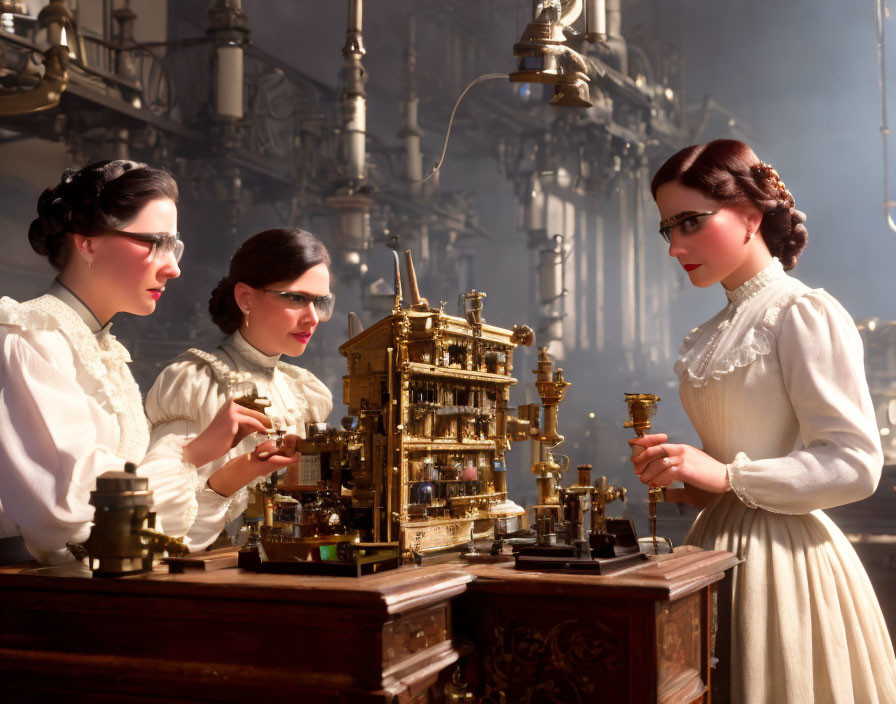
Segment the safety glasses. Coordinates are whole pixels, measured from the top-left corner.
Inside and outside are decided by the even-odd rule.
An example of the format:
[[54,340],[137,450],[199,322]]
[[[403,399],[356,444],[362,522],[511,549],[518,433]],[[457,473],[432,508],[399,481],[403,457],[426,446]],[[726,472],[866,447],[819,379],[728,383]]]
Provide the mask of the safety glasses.
[[716,214],[717,211],[704,211],[702,212],[686,212],[664,220],[660,224],[659,233],[667,243],[671,242],[672,231],[676,228],[680,228],[683,234],[692,234],[698,232],[704,226],[706,218]]
[[313,304],[320,321],[326,321],[331,318],[334,310],[335,299],[333,294],[329,294],[322,296],[315,296],[299,292],[275,290],[264,288],[263,291],[270,293],[276,294],[292,308],[296,310],[304,310],[309,304]]
[[173,255],[175,262],[179,262],[183,254],[184,248],[184,243],[179,237],[179,233],[169,233],[165,232],[155,233],[141,233],[105,228],[100,234],[112,234],[122,236],[149,244],[151,246],[150,257],[154,259],[163,257],[169,254]]

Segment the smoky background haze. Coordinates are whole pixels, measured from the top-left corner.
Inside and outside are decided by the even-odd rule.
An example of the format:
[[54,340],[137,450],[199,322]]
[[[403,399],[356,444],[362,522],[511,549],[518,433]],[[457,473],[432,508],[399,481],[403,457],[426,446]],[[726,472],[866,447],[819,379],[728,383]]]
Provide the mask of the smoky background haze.
[[[811,286],[826,288],[856,318],[896,319],[896,302],[892,293],[896,234],[888,229],[883,214],[883,176],[873,3],[754,0],[623,1],[623,36],[634,28],[675,43],[683,58],[687,105],[696,105],[709,95],[732,115],[761,159],[774,165],[808,218],[809,244],[793,274]],[[477,245],[472,285],[488,293],[484,312],[488,322],[505,327],[527,321],[529,261],[513,184],[503,176],[469,123],[452,135],[439,187],[470,191],[480,224],[491,235]],[[622,388],[608,381],[601,394],[577,395],[576,383],[589,376],[618,376],[621,385],[647,383],[637,372],[619,375],[623,363],[589,366],[580,359],[562,364],[573,385],[559,415],[572,463],[594,461],[597,472],[630,487],[632,501],[626,510],[642,517],[646,493],[630,474],[620,389],[660,393],[663,398],[656,425],[683,442],[699,443],[679,406],[671,358],[665,362],[660,388]],[[61,145],[41,146],[28,141],[0,145],[0,206],[3,240],[2,293],[23,300],[40,294],[53,274],[28,246],[27,231],[41,187],[52,185],[70,160]],[[243,0],[253,43],[338,92],[347,7],[341,2]],[[411,5],[400,0],[368,0],[364,11],[369,132],[385,143],[397,145],[405,15]],[[256,231],[284,224],[274,209],[257,207],[241,214],[236,237],[201,230],[201,214],[181,226],[187,246],[181,279],[171,283],[156,315],[173,317],[203,310],[210,290],[225,271],[227,259],[237,243]],[[337,281],[337,314],[318,334],[300,363],[331,383],[336,408],[328,420],[335,425],[342,414],[340,377],[346,364],[334,349],[345,340],[345,314],[361,305],[356,282]],[[722,308],[726,300],[720,288],[701,290],[690,287],[675,261],[662,256],[665,245],[658,236],[648,242],[677,283],[667,314],[672,356],[684,334]],[[532,11],[528,0],[493,0],[495,26],[477,27],[478,52],[498,73],[515,70],[512,49]],[[205,31],[207,0],[168,3],[168,30],[197,34]],[[521,503],[533,503],[535,486],[527,467],[528,449],[516,445],[511,453],[510,493]],[[425,105],[420,108],[427,171],[441,149],[447,115],[431,122]],[[531,400],[533,352],[516,357],[513,404]],[[418,81],[435,81],[442,68],[439,49],[419,36]],[[595,446],[583,437],[589,411],[607,418],[599,460],[584,456]],[[459,291],[421,278],[421,292],[432,300],[455,301]],[[206,318],[183,345],[213,345],[220,336]],[[117,321],[121,338],[140,340],[150,323],[140,320]],[[391,267],[388,251],[372,254],[369,264],[389,281]],[[142,345],[167,343],[155,325],[152,338],[132,345],[138,362]],[[458,121],[481,94],[475,87],[458,110]],[[724,135],[711,123],[698,139],[702,142]],[[154,376],[137,368],[144,393]],[[646,213],[649,233],[659,224],[654,210]],[[665,509],[671,520],[686,525],[690,518]],[[417,13],[439,3],[429,0],[412,4]],[[207,238],[215,246],[195,247],[190,238]],[[887,51],[887,66],[896,66],[893,49]],[[604,304],[610,309],[621,304],[610,296]],[[143,2],[144,13],[152,11],[152,3]],[[190,250],[206,253],[200,261]],[[457,94],[444,96],[450,106]]]

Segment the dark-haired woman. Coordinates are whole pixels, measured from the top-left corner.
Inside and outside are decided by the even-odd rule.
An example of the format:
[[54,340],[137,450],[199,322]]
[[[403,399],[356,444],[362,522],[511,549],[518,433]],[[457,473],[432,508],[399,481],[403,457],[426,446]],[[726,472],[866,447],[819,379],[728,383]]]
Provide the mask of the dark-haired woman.
[[212,353],[191,348],[161,373],[147,396],[146,411],[152,425],[152,446],[141,469],[149,475],[157,511],[167,532],[184,537],[191,550],[200,550],[212,543],[226,525],[245,510],[248,498],[247,485],[285,465],[260,458],[250,438],[236,445],[222,458],[198,446],[190,459],[177,453],[178,444],[195,443],[193,436],[231,400],[252,390],[272,401],[267,413],[276,429],[304,437],[306,422],[323,422],[333,406],[331,393],[311,372],[280,360],[281,355],[301,356],[320,322],[330,319],[334,299],[330,292],[329,255],[320,240],[310,233],[295,229],[277,229],[260,232],[243,243],[232,257],[228,273],[213,291],[209,306],[213,321],[229,336]]
[[[126,461],[141,462],[150,436],[140,393],[128,367],[130,354],[109,332],[111,318],[121,311],[143,316],[153,312],[168,280],[179,276],[178,262],[184,246],[177,234],[177,186],[168,172],[135,162],[119,160],[96,163],[76,171],[66,171],[57,185],[44,191],[38,202],[38,218],[32,222],[29,232],[30,245],[59,271],[46,295],[20,304],[9,298],[0,299],[0,564],[35,559],[48,564],[72,560],[65,543],[86,540],[94,510],[88,501],[98,475],[109,470],[121,470]],[[245,434],[264,429],[264,416],[236,406],[225,410],[200,437],[220,455]]]
[[48,258],[59,274],[45,295],[21,304],[7,297],[0,300],[0,510],[0,563],[33,558],[53,564],[70,559],[65,542],[86,540],[94,509],[87,503],[97,474],[143,459],[149,436],[138,388],[127,366],[129,355],[109,332],[111,317],[122,311],[144,316],[153,312],[167,281],[180,275],[177,263],[183,246],[177,236],[177,187],[169,173],[129,161],[111,161],[64,173],[58,186],[45,190],[38,202],[38,218],[30,225],[29,240],[36,252]]
[[682,480],[685,489],[667,490],[668,498],[704,507],[686,541],[742,555],[746,560],[734,570],[731,645],[731,702],[753,704],[856,703],[896,702],[896,662],[885,624],[869,580],[848,540],[821,510],[865,498],[876,489],[882,466],[882,453],[871,400],[864,375],[862,345],[850,315],[826,291],[810,288],[788,275],[808,239],[803,217],[776,171],[759,160],[746,144],[731,140],[720,140],[677,152],[655,175],[651,187],[661,216],[660,232],[695,286],[706,287],[721,283],[728,301],[722,311],[685,337],[676,366],[681,400],[701,440],[702,448],[670,443],[665,435],[653,435],[631,442],[648,448],[632,460],[641,481],[658,487]]

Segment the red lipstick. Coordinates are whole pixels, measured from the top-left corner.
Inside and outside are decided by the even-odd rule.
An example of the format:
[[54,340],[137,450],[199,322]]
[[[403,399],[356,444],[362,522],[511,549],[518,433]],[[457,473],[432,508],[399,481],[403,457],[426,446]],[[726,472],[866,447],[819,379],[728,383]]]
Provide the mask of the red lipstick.
[[700,267],[702,265],[698,264],[687,264],[682,266],[684,269],[689,272],[694,270]]
[[157,301],[159,300],[164,290],[164,287],[156,289],[148,289],[151,296]]
[[303,344],[307,344],[313,334],[310,332],[301,332],[299,333],[291,333],[291,336],[297,341]]

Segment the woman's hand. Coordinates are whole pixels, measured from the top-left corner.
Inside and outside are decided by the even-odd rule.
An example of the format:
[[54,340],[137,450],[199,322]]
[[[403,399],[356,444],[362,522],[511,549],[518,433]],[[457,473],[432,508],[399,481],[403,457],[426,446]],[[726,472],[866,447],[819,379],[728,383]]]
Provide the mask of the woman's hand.
[[254,432],[266,432],[271,426],[271,420],[265,414],[246,408],[229,399],[221,408],[206,428],[200,434],[184,447],[184,459],[191,464],[199,467],[224,455],[245,437]]
[[296,452],[298,435],[286,435],[279,443],[272,439],[266,440],[255,447],[253,451],[230,460],[209,477],[207,486],[222,496],[228,497],[257,477],[267,475],[300,459],[302,453]]
[[[701,450],[690,445],[668,443],[667,435],[655,434],[629,440],[630,446],[645,448],[632,458],[634,470],[642,482],[654,487],[667,486],[677,480],[686,484],[685,494],[676,494],[673,489],[673,495],[702,502],[707,497],[696,493],[700,491],[710,494],[720,494],[730,490],[725,465],[717,461]],[[683,503],[692,503],[688,499]]]

